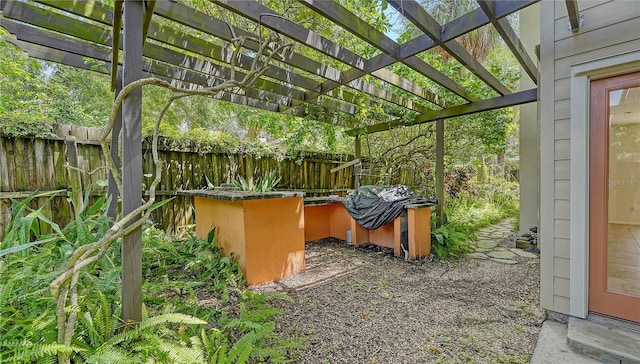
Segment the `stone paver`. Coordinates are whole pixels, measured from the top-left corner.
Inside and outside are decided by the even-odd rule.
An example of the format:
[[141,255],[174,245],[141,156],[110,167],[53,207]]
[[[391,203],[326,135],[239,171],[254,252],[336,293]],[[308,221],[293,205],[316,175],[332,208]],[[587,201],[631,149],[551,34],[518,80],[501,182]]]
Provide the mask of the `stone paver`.
[[518,264],[516,257],[531,259],[537,259],[538,255],[533,253],[527,252],[521,249],[513,248],[507,248],[498,244],[508,238],[514,232],[513,227],[516,220],[509,218],[497,224],[480,229],[475,233],[479,240],[470,244],[474,251],[465,255],[471,259],[489,260],[505,264]]
[[528,258],[538,258],[538,255],[537,255],[533,253],[524,251],[525,250],[515,248],[511,248],[510,251],[520,256]]
[[492,249],[492,248],[496,247],[497,243],[498,242],[492,241],[478,241],[477,244],[478,248]]
[[517,255],[513,253],[506,251],[491,251],[493,252],[488,252],[487,255],[494,258],[503,259],[510,259],[515,257]]
[[466,254],[467,257],[474,259],[480,259],[485,260],[490,258],[485,254],[481,252],[473,252],[471,253]]

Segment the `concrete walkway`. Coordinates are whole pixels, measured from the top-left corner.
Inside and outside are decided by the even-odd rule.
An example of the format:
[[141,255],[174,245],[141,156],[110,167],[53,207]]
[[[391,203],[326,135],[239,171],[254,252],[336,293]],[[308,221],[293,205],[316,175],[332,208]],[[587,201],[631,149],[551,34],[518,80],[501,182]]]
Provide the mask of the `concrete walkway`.
[[532,259],[537,259],[538,255],[533,253],[527,252],[521,249],[515,248],[515,243],[508,242],[508,244],[499,244],[504,242],[514,234],[515,219],[511,218],[507,218],[499,223],[479,229],[476,233],[479,241],[471,242],[474,251],[465,255],[470,258],[485,260],[489,259],[493,261],[505,264],[518,264],[516,256]]

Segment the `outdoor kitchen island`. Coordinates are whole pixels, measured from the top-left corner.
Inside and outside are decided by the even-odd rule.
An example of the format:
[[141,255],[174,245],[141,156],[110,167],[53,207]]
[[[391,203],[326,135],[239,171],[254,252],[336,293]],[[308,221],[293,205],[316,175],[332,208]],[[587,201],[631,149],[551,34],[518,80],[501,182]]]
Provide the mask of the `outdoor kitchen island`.
[[216,188],[211,190],[193,190],[180,192],[194,197],[197,236],[204,238],[215,228],[219,246],[227,256],[233,255],[238,261],[249,285],[254,285],[286,278],[305,271],[305,242],[331,237],[341,239],[352,245],[372,244],[393,249],[395,256],[411,259],[418,259],[429,255],[431,248],[430,219],[432,202],[407,204],[399,216],[376,229],[369,230],[359,225],[349,214],[345,208],[343,199],[338,197],[321,197],[303,198],[303,193],[287,191],[262,192],[242,191],[226,188]]

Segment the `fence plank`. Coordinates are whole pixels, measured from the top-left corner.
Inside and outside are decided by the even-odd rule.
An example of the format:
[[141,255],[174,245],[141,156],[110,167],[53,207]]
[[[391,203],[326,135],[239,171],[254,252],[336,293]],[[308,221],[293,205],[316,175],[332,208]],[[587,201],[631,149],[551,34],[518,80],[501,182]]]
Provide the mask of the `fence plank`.
[[9,143],[9,139],[2,138],[0,141],[0,191],[7,191],[11,189],[10,182],[10,178],[8,162],[9,156],[7,149],[4,145]]

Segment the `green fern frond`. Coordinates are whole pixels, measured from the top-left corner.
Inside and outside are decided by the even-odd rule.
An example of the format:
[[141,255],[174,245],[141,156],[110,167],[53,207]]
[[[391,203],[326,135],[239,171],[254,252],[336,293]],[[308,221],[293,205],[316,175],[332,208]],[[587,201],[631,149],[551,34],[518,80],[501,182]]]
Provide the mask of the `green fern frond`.
[[48,357],[54,357],[59,353],[71,354],[75,352],[80,352],[84,350],[82,348],[55,343],[40,343],[34,344],[22,341],[23,342],[2,343],[10,349],[7,352],[13,351],[13,355],[8,357],[8,362],[24,363],[27,362],[39,361]]
[[167,354],[168,358],[171,363],[204,363],[204,357],[201,345],[191,346],[179,345],[171,342],[163,341],[158,347],[159,350]]
[[259,323],[251,321],[240,319],[233,319],[223,326],[223,331],[228,331],[234,329],[239,329],[245,331],[253,330],[257,330],[261,329],[263,325]]
[[117,347],[111,347],[106,350],[102,351],[99,353],[94,353],[90,357],[86,358],[86,363],[97,364],[136,364],[140,363],[140,359],[128,351]]
[[142,321],[138,326],[128,331],[123,332],[113,336],[97,349],[96,352],[100,352],[110,347],[112,347],[124,342],[129,342],[141,336],[146,330],[159,325],[170,323],[192,325],[205,325],[207,322],[192,316],[179,313],[168,313],[166,314],[158,315]]

